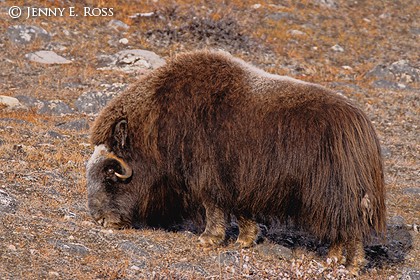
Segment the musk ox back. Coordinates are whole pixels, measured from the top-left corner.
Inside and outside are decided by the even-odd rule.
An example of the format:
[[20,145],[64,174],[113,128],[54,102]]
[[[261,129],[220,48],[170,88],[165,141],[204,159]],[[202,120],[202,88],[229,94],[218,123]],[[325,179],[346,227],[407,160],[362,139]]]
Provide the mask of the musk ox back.
[[346,99],[320,86],[281,76],[269,74],[225,53],[206,51],[199,51],[179,55],[141,79],[125,92],[110,102],[97,118],[91,133],[91,139],[96,148],[87,166],[88,200],[92,216],[102,224],[115,227],[132,226],[138,223],[157,225],[167,225],[195,215],[204,207],[206,227],[199,239],[204,246],[221,244],[225,236],[225,219],[229,213],[236,216],[240,229],[237,243],[245,247],[253,245],[258,233],[256,217],[273,217],[283,220],[290,219],[322,240],[331,242],[330,255],[344,262],[343,252],[345,248],[347,264],[357,270],[364,262],[363,242],[374,232],[383,233],[385,226],[385,194],[382,162],[378,140],[371,123],[363,112]]

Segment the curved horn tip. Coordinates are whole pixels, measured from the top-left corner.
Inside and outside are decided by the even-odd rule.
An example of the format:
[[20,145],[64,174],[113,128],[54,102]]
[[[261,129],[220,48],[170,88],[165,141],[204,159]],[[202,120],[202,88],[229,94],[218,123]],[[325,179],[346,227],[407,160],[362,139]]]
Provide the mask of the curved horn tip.
[[133,173],[132,168],[122,159],[117,156],[111,152],[111,153],[108,154],[108,157],[113,159],[117,161],[120,165],[123,170],[123,174],[117,173],[119,172],[114,172],[115,175],[119,178],[123,180],[125,180],[131,177]]
[[117,172],[115,172],[115,175],[119,178],[125,180],[131,177],[132,175],[132,169],[128,167],[126,167],[125,169],[124,167],[125,174],[121,174]]

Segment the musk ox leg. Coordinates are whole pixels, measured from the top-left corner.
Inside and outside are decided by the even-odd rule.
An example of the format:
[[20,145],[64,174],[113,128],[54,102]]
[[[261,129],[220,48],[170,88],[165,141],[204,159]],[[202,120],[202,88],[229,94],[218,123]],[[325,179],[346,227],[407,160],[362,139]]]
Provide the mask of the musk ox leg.
[[366,263],[363,242],[358,239],[355,239],[350,241],[346,244],[347,258],[346,264],[347,268],[350,272],[351,273],[356,276],[359,274],[360,269],[364,267]]
[[243,248],[253,247],[252,246],[256,244],[255,243],[256,240],[259,233],[259,228],[256,222],[250,219],[244,217],[240,217],[238,218],[239,230],[239,235],[235,245],[237,245]]
[[205,206],[206,212],[206,227],[204,232],[200,235],[199,240],[200,244],[205,247],[220,245],[225,239],[225,231],[226,227],[225,222],[225,216],[224,212],[220,209],[216,207],[209,207]]
[[328,258],[329,258],[336,261],[339,264],[345,264],[345,259],[343,255],[343,243],[334,243],[329,247]]

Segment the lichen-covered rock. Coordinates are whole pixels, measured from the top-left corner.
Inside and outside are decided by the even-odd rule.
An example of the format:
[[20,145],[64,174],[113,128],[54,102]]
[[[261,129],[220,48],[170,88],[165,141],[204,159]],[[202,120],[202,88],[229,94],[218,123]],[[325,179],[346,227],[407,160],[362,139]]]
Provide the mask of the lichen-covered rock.
[[[16,211],[17,206],[17,202],[14,198],[4,191],[0,189],[0,215],[4,214],[5,213],[15,213]],[[1,179],[1,175],[0,177]]]
[[162,65],[166,62],[162,58],[155,53],[150,51],[138,49],[132,50],[123,50],[118,52],[113,55],[99,56],[100,64],[100,70],[118,70],[123,71],[128,73],[148,70],[152,70]]
[[31,25],[13,25],[15,26],[10,26],[7,30],[7,34],[9,38],[9,40],[16,44],[28,44],[33,42],[38,38],[44,41],[49,41],[51,37],[49,33],[44,29],[40,27]]

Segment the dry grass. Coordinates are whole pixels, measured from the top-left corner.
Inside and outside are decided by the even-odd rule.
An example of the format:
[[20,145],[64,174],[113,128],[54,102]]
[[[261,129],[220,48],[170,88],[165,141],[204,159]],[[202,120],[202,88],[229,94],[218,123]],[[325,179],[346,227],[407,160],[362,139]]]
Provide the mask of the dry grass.
[[[130,83],[136,78],[136,74],[97,70],[98,55],[111,54],[126,48],[140,48],[152,50],[163,56],[206,45],[223,48],[273,73],[284,74],[327,85],[333,82],[345,84],[335,88],[360,105],[368,114],[377,128],[382,144],[390,152],[385,157],[388,217],[402,216],[407,224],[420,224],[420,199],[418,194],[409,194],[403,191],[410,187],[418,187],[420,152],[418,117],[420,113],[419,84],[410,84],[412,90],[392,91],[371,87],[372,79],[365,74],[379,63],[389,64],[404,58],[418,64],[418,35],[410,34],[410,28],[419,27],[418,18],[419,8],[415,1],[337,1],[339,9],[329,9],[309,1],[266,1],[214,0],[210,2],[194,0],[126,1],[85,1],[74,3],[77,10],[87,6],[114,7],[115,15],[110,18],[69,17],[20,19],[12,20],[3,14],[0,24],[0,45],[3,53],[0,59],[0,95],[16,96],[24,95],[46,100],[61,99],[71,106],[82,92],[99,89],[101,84]],[[294,251],[294,261],[281,261],[274,256],[261,254],[259,249],[237,250],[230,246],[203,252],[196,244],[196,235],[186,232],[173,233],[156,230],[134,230],[112,231],[100,228],[93,223],[87,212],[84,166],[91,153],[87,130],[72,131],[60,128],[58,124],[81,119],[92,121],[91,117],[74,114],[62,117],[39,115],[35,110],[11,111],[0,105],[0,188],[17,201],[16,211],[0,215],[0,279],[135,279],[139,278],[160,279],[236,279],[240,278],[269,279],[275,277],[287,279],[308,279],[320,277],[340,277],[340,266],[326,264],[324,258],[303,248]],[[27,45],[15,45],[7,39],[7,28],[15,24],[38,25],[54,35],[50,41],[63,47],[54,51],[74,62],[68,65],[46,66],[30,62],[23,57],[27,53],[47,48],[45,41],[39,40]],[[159,35],[161,40],[152,40],[147,32],[157,33],[163,30],[180,30],[197,22],[205,27],[214,22],[226,27],[232,20],[236,23],[226,41],[208,40],[182,33],[180,39],[171,39],[164,35]],[[406,268],[420,268],[420,234],[411,231],[413,248],[406,252],[405,261],[368,269],[361,279],[396,279]],[[131,29],[117,31],[106,27],[111,19],[118,19],[130,25]],[[32,7],[63,7],[60,1],[37,1]],[[149,18],[129,18],[134,14],[154,11],[157,16]],[[108,43],[128,37],[129,46]],[[330,48],[337,44],[344,48],[344,52],[334,52]],[[28,1],[14,1],[13,5],[24,7]],[[324,266],[324,271],[317,276],[318,263]],[[2,11],[13,3],[0,3]],[[359,86],[357,90],[349,89],[348,84]],[[273,19],[275,14],[284,14],[281,19]],[[291,30],[300,30],[303,34],[294,35]],[[58,133],[62,138],[54,138],[50,132]]]

